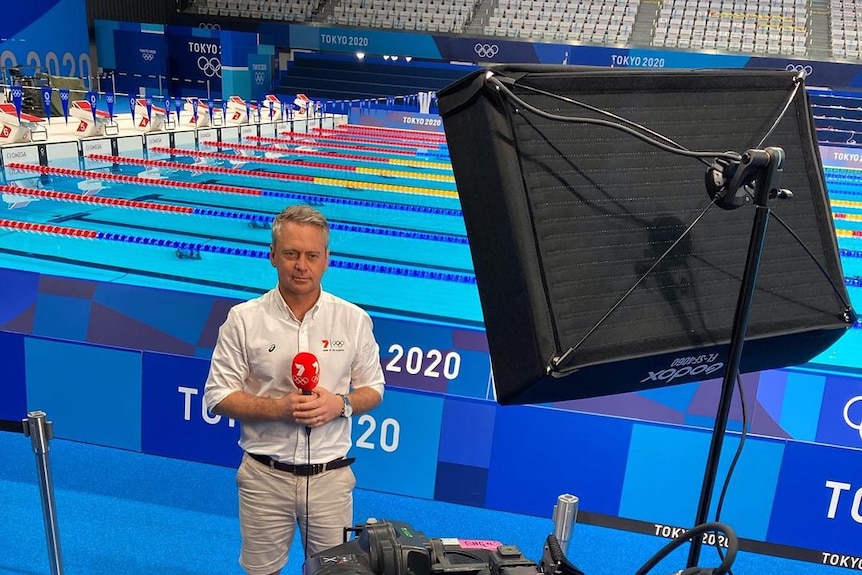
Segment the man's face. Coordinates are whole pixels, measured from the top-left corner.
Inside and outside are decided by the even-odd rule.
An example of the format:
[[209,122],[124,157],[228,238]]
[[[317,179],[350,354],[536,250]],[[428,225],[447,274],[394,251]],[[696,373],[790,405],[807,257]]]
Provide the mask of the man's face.
[[280,291],[285,298],[302,298],[310,296],[317,297],[322,277],[328,266],[329,253],[325,243],[325,233],[318,226],[285,221],[280,227],[276,242],[271,246],[270,261],[277,271]]

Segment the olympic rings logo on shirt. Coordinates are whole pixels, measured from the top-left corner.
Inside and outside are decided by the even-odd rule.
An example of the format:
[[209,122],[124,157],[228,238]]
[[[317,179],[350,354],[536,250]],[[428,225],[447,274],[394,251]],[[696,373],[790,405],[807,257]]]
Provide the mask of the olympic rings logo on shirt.
[[498,54],[499,50],[498,45],[494,44],[480,43],[476,43],[474,47],[474,52],[481,58],[492,58]]

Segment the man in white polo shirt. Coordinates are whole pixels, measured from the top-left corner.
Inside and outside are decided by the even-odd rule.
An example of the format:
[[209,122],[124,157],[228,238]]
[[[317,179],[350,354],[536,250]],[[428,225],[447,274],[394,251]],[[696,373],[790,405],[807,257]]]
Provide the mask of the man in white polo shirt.
[[[249,575],[277,575],[287,562],[289,549],[298,524],[308,556],[343,543],[343,527],[353,526],[353,491],[355,479],[346,456],[351,444],[350,415],[371,410],[381,402],[384,391],[384,377],[369,315],[357,306],[322,290],[320,282],[329,262],[329,225],[323,214],[307,205],[294,205],[281,212],[273,222],[270,260],[278,275],[278,286],[261,297],[233,306],[219,332],[205,389],[205,401],[211,412],[241,421],[240,445],[245,452],[237,473],[242,543],[240,564]],[[298,357],[315,359],[319,367],[319,382],[310,394],[303,394],[292,379],[292,365]]]

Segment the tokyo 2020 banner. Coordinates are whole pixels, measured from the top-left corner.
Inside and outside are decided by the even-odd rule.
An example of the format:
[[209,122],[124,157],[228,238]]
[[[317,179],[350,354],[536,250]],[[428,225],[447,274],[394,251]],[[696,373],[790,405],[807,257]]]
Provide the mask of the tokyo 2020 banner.
[[31,0],[24,5],[6,7],[0,20],[0,68],[20,67],[22,73],[29,76],[39,72],[60,76],[86,77],[91,75],[85,1],[81,0]]

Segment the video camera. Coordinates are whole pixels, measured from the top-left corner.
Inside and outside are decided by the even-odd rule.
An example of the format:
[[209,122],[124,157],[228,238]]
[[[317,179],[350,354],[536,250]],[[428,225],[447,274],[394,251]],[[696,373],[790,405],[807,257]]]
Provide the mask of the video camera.
[[[351,532],[357,535],[354,539],[313,555],[307,559],[303,567],[303,575],[439,575],[453,573],[461,575],[585,575],[582,571],[568,560],[555,534],[549,535],[543,548],[542,562],[538,564],[525,557],[516,546],[506,545],[493,541],[456,539],[430,539],[404,522],[369,519],[365,523],[345,530],[345,540]],[[738,551],[738,539],[732,528],[720,521],[698,525],[673,539],[655,554],[637,571],[635,575],[645,575],[677,548],[710,532],[723,533],[727,540],[727,552],[720,553],[722,560],[720,565],[714,568],[691,567],[677,571],[674,575],[723,575],[729,572]]]
[[365,523],[346,531],[345,535],[351,531],[358,535],[352,540],[314,555],[307,559],[304,569],[304,575],[426,575],[452,573],[467,575],[535,575],[543,573],[543,568],[525,557],[517,547],[489,541],[454,539],[429,539],[405,522],[369,519]]

